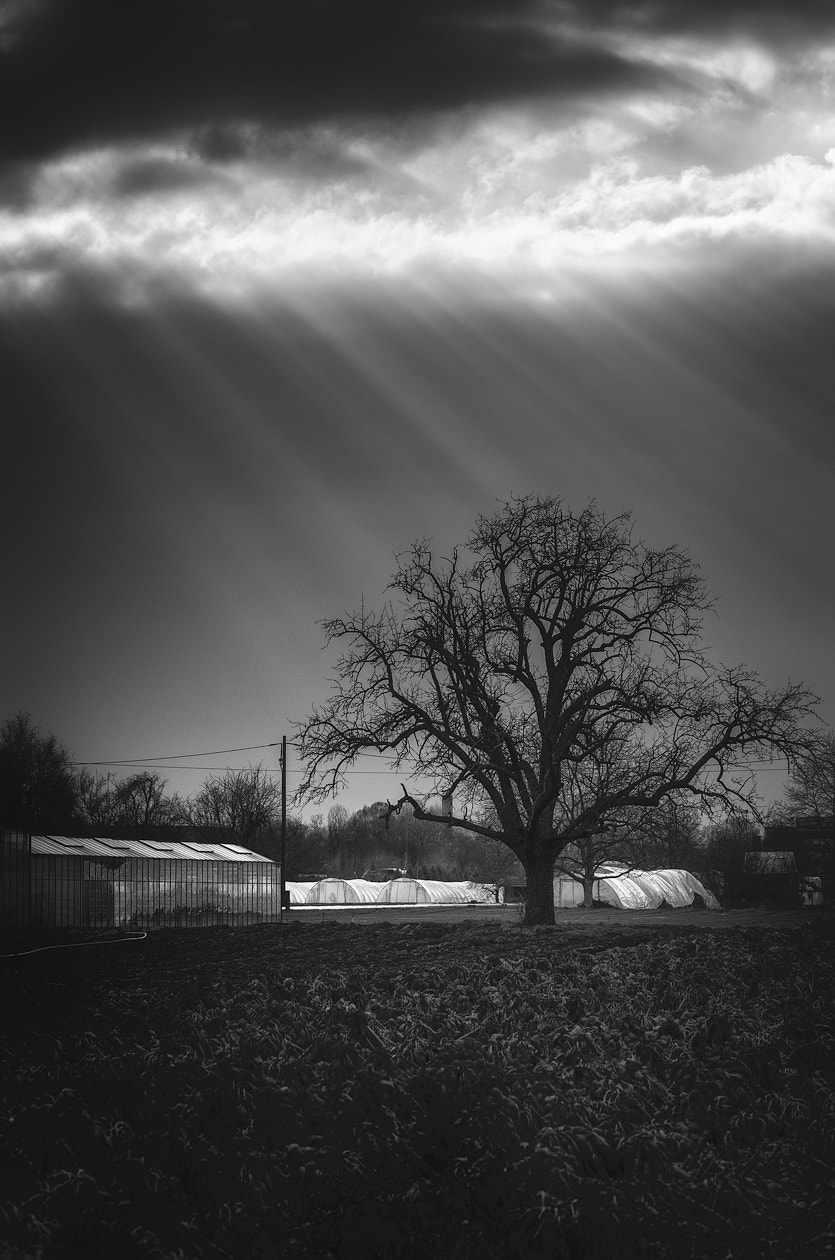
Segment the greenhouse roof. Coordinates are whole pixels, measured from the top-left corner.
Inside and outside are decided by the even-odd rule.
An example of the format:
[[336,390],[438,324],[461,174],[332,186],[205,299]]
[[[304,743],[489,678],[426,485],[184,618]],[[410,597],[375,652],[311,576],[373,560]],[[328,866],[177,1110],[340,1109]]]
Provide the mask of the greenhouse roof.
[[92,859],[111,858],[149,858],[169,860],[190,860],[270,863],[270,859],[238,845],[222,843],[203,843],[179,841],[133,840],[98,837],[33,836],[31,840],[31,853],[37,856],[75,856]]

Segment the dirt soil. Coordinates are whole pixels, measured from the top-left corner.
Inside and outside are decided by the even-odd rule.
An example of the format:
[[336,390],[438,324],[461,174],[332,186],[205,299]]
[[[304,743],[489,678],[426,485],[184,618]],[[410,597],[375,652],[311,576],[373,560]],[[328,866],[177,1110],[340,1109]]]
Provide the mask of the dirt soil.
[[264,924],[244,927],[172,928],[153,929],[146,932],[124,929],[102,930],[60,929],[0,929],[0,960],[32,957],[70,946],[91,946],[90,953],[97,954],[96,945],[119,942],[126,953],[139,938],[152,942],[154,954],[164,954],[168,947],[202,952],[221,940],[236,941],[246,950],[257,941],[274,943],[289,932],[297,941],[297,933],[324,923],[344,926],[396,924],[414,929],[417,925],[452,927],[458,925],[494,927],[515,935],[552,934],[564,944],[594,946],[625,945],[693,932],[750,929],[761,931],[809,929],[822,939],[835,939],[835,910],[818,908],[802,910],[749,909],[709,911],[693,909],[634,911],[607,909],[576,909],[557,911],[555,927],[523,929],[519,906],[407,906],[384,909],[367,906],[300,908],[286,913],[282,924]]

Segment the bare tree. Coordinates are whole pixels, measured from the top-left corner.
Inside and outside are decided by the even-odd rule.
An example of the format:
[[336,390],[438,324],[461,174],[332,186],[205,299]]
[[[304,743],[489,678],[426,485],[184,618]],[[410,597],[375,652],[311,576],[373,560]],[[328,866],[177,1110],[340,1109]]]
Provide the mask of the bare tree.
[[183,803],[183,818],[186,823],[201,832],[212,835],[219,830],[234,835],[236,843],[246,847],[254,841],[259,832],[267,830],[275,823],[281,808],[281,786],[260,763],[245,769],[227,770],[224,774],[210,777],[197,794]]
[[644,813],[637,828],[630,838],[630,847],[644,869],[661,868],[680,868],[699,873],[705,866],[705,851],[701,836],[701,821],[698,806],[686,798],[670,797],[663,800],[659,806]]
[[167,781],[157,771],[143,771],[129,776],[115,785],[115,794],[118,817],[126,825],[145,827],[161,825],[171,821],[172,813],[171,803],[165,792]]
[[830,882],[835,858],[835,738],[830,731],[818,735],[810,745],[791,765],[789,782],[783,799],[770,812],[768,820],[772,827],[782,827],[782,843],[794,852],[800,878],[824,876]]
[[104,830],[116,824],[116,810],[115,781],[112,775],[95,774],[85,769],[78,775],[78,792],[82,821],[98,830]]
[[347,809],[342,804],[334,803],[328,811],[327,824],[328,845],[331,863],[335,863],[335,867],[342,873],[344,865],[349,862],[350,839],[349,816]]
[[[597,830],[590,830],[562,851],[556,863],[558,870],[581,880],[584,891],[584,906],[592,907],[594,882],[604,864],[617,863],[627,870],[646,868],[661,861],[664,866],[685,864],[696,853],[699,825],[697,809],[674,795],[668,795],[657,805],[630,804],[612,810]],[[634,768],[631,759],[630,739],[618,736],[567,769],[563,809],[568,818],[580,814],[596,801],[615,798],[623,789],[629,794]]]
[[[555,818],[558,826],[585,814],[599,801],[604,799],[615,800],[623,790],[628,794],[634,771],[630,734],[621,731],[589,751],[585,757],[567,763],[564,772],[563,792],[555,807]],[[608,815],[563,848],[557,860],[557,867],[561,873],[568,873],[580,879],[583,885],[585,908],[593,906],[593,887],[601,866],[611,862],[633,864],[634,846],[630,843],[638,833],[648,809],[628,802],[621,808],[614,807]]]
[[[391,751],[396,763],[456,802],[450,813],[404,787],[392,813],[410,803],[415,816],[503,842],[525,866],[528,924],[554,923],[553,862],[569,845],[600,832],[630,810],[655,807],[670,795],[690,794],[703,802],[749,808],[755,799],[752,776],[733,772],[736,757],[773,751],[794,755],[805,744],[804,723],[817,703],[807,688],[792,684],[770,691],[751,670],[711,665],[701,640],[701,615],[711,604],[694,563],[675,545],[658,551],[634,539],[628,512],[608,520],[593,502],[576,516],[554,497],[523,497],[478,520],[468,543],[472,561],[466,565],[457,549],[448,560],[436,560],[425,540],[400,557],[390,588],[395,596],[380,613],[361,612],[323,623],[328,641],[347,644],[337,663],[336,689],[328,701],[298,725],[300,750],[307,769],[297,798],[323,801],[345,784],[344,772],[364,750]],[[593,758],[612,764],[613,776],[596,795],[572,790]]]
[[801,754],[792,765],[789,782],[785,795],[789,812],[796,817],[801,817],[817,825],[835,826],[835,737],[828,732],[819,736]]
[[79,792],[85,821],[94,826],[103,828],[118,827],[151,828],[176,822],[179,815],[179,798],[166,795],[167,780],[156,771],[139,771],[117,781],[113,776],[92,775],[86,771],[79,777]]

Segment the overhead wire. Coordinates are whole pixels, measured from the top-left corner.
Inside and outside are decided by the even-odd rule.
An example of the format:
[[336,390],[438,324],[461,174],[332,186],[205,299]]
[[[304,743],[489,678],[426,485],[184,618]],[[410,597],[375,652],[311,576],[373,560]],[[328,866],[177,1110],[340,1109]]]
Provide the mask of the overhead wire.
[[[181,754],[169,754],[127,759],[72,761],[73,766],[107,766],[116,768],[161,769],[182,771],[189,770],[219,772],[242,769],[234,766],[184,766],[169,764],[173,761],[248,751],[257,751],[281,747],[281,740],[268,743],[215,750]],[[768,760],[762,759],[744,765],[728,764],[722,770],[730,772],[746,771],[758,773],[773,772],[788,773],[788,768],[781,759],[773,758]],[[392,754],[376,751],[361,751],[354,754],[354,758],[361,757],[389,762],[388,768],[379,770],[343,769],[341,773],[347,775],[366,775],[397,772],[390,765]],[[287,774],[303,774],[301,769],[287,766]],[[282,771],[262,766],[263,772],[274,775]],[[716,767],[709,766],[705,769],[710,773],[716,773]],[[287,740],[288,747],[299,747],[296,743]]]
[[[164,754],[126,759],[74,760],[71,764],[79,766],[111,766],[120,767],[137,766],[141,768],[152,762],[169,762],[206,756],[221,755],[238,752],[262,750],[281,746],[281,741],[274,741],[270,743],[217,750],[206,750],[199,752],[183,754]],[[355,756],[390,761],[392,754],[362,751],[354,754]],[[162,769],[235,769],[241,767],[216,767],[206,766],[184,767],[168,764],[154,767]],[[298,747],[297,743],[287,740],[288,747]],[[357,771],[353,773],[375,773],[372,771]],[[288,766],[288,773],[294,772]]]
[[[144,766],[139,763],[129,763],[134,769],[164,769],[182,771],[196,770],[201,771],[222,771],[248,769],[248,767],[230,766],[211,766],[199,765],[183,766],[167,764],[156,764]],[[112,766],[118,768],[128,768],[127,763],[106,761],[73,763],[88,766]],[[366,769],[346,770],[342,773],[351,774],[361,774],[370,775],[388,773],[385,769],[376,770]],[[261,767],[262,773],[277,775],[281,773],[280,769]],[[300,774],[304,772],[301,768],[287,767],[287,774]]]
[[[274,741],[267,744],[255,745],[183,754],[169,754],[126,759],[76,760],[70,764],[79,765],[128,765],[159,761],[181,760],[204,756],[223,755],[234,752],[260,750],[281,746],[281,741]],[[749,763],[744,768],[756,769],[783,768],[784,758],[771,758]],[[393,754],[385,752],[358,751],[353,754],[354,758],[360,757],[391,761]],[[288,747],[300,747],[297,743],[287,740]],[[194,767],[198,768],[217,768],[215,767]],[[186,769],[187,767],[172,767]]]
[[282,741],[275,741],[270,743],[213,750],[182,754],[164,754],[127,759],[118,759],[94,761],[86,761],[76,760],[71,763],[75,765],[127,765],[153,761],[167,760],[178,760],[204,756],[223,755],[235,752],[260,750],[280,746]]

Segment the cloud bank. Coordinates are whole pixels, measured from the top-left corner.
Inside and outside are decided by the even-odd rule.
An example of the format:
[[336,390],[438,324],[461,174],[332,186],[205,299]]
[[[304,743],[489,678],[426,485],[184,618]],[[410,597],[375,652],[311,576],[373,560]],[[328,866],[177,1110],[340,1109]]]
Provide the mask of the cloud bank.
[[716,250],[827,251],[831,247],[835,138],[835,16],[828,5],[722,4],[436,0],[413,6],[365,2],[271,5],[262,0],[194,6],[172,0],[113,5],[102,0],[44,0],[0,9],[0,294],[47,293],[81,270],[131,292],[166,282],[226,295],[312,277],[476,278],[548,296],[578,271],[704,265]]

